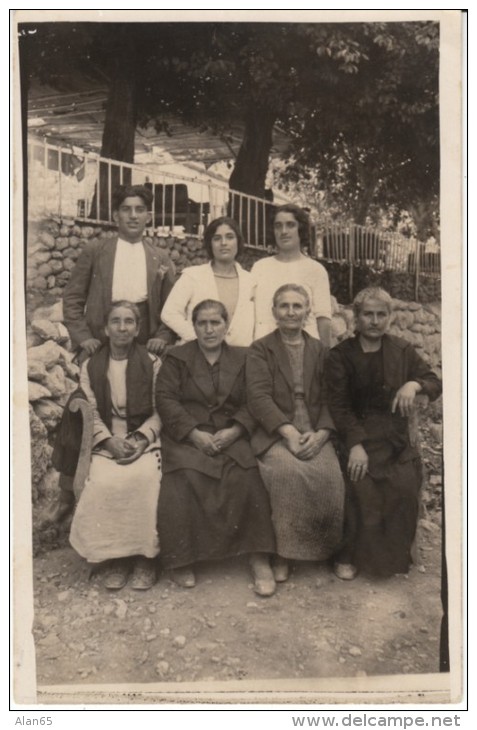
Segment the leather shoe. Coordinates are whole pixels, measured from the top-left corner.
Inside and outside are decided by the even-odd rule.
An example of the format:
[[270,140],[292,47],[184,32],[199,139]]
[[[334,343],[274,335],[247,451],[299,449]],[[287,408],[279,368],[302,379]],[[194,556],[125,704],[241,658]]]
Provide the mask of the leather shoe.
[[343,563],[335,563],[333,569],[335,574],[339,579],[344,580],[353,580],[356,576],[358,572],[356,567],[351,564]]
[[126,585],[130,570],[129,564],[123,560],[118,559],[111,562],[111,563],[105,570],[103,574],[103,584],[106,589],[111,590],[120,590]]
[[133,571],[132,578],[130,582],[130,587],[134,590],[148,590],[156,583],[156,575],[155,560],[153,559],[142,557],[137,558]]
[[177,568],[172,570],[172,578],[175,583],[180,586],[186,588],[194,588],[196,583],[195,576],[193,571],[190,567],[186,566],[185,567]]
[[268,597],[274,594],[276,590],[276,585],[274,575],[267,558],[260,557],[260,558],[255,557],[251,559],[251,568],[254,580],[254,592],[258,595],[264,597]]
[[273,567],[273,571],[275,582],[284,582],[288,580],[289,574],[289,564],[287,560],[279,556],[276,557]]

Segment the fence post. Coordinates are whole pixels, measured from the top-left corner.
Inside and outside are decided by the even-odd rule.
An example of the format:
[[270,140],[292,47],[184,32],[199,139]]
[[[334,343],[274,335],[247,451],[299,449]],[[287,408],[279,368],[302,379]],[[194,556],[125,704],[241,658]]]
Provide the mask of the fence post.
[[349,292],[350,302],[354,301],[353,300],[353,290],[354,260],[355,238],[355,228],[354,224],[350,224],[349,245]]
[[416,262],[415,281],[415,301],[418,302],[419,300],[419,285],[420,263],[420,243],[419,239],[416,239],[416,249],[415,258]]

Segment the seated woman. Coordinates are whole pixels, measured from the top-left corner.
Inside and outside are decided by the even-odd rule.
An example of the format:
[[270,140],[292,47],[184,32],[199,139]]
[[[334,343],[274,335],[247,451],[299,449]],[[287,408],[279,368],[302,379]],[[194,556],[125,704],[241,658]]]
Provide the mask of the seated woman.
[[112,303],[107,318],[105,330],[108,341],[83,364],[80,376],[80,386],[94,410],[94,426],[93,449],[90,472],[76,509],[71,527],[70,541],[75,550],[92,564],[107,561],[102,567],[105,588],[117,590],[124,587],[133,568],[131,588],[141,590],[149,589],[155,582],[155,558],[159,552],[156,518],[161,476],[161,462],[159,437],[160,421],[154,406],[154,387],[160,361],[135,341],[139,330],[139,312],[136,305],[125,301]]
[[407,341],[386,333],[392,314],[392,298],[381,288],[366,288],[358,294],[353,303],[356,325],[356,336],[339,343],[329,354],[326,370],[330,410],[337,428],[343,449],[344,467],[347,472],[347,490],[344,546],[335,568],[336,575],[343,579],[353,579],[359,569],[382,576],[408,572],[411,562],[411,549],[415,534],[418,516],[418,497],[421,481],[421,466],[417,451],[410,444],[408,432],[408,418],[414,406],[415,396],[420,392],[434,399],[441,393],[440,381]]
[[227,346],[224,341],[228,326],[228,314],[220,301],[206,300],[196,305],[192,313],[192,321],[197,340],[169,349],[157,379],[156,402],[163,426],[163,479],[159,502],[158,523],[161,540],[161,559],[164,567],[173,570],[172,576],[179,585],[192,588],[196,583],[192,565],[199,561],[223,558],[249,553],[255,581],[255,591],[261,596],[272,595],[275,585],[267,554],[274,552],[275,545],[268,497],[261,480],[248,438],[254,427],[254,421],[247,409],[245,387],[245,349]]
[[243,238],[239,227],[235,220],[227,217],[220,217],[210,223],[204,232],[204,246],[211,260],[208,264],[186,267],[168,297],[161,313],[162,322],[172,329],[181,339],[181,343],[190,341],[196,338],[191,315],[195,305],[208,297],[222,302],[227,310],[229,323],[225,339],[228,344],[234,346],[247,346],[252,342],[254,323],[254,308],[251,300],[252,282],[251,274],[242,268],[235,259],[243,250]]
[[325,402],[323,389],[324,345],[303,330],[310,312],[310,301],[306,290],[301,285],[285,284],[277,289],[273,298],[273,313],[277,326],[276,330],[253,343],[248,354],[246,373],[249,409],[260,424],[252,438],[252,448],[258,459],[259,469],[270,496],[279,559],[275,560],[275,579],[282,582],[288,578],[288,560],[325,560],[333,554],[341,538],[343,516],[344,484],[335,450],[329,439],[334,427]]

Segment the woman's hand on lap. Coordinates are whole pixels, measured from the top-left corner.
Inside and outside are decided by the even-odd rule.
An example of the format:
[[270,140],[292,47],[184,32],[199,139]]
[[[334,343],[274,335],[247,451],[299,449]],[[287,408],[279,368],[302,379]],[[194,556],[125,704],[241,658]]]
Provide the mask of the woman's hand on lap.
[[216,435],[195,428],[190,433],[189,437],[195,447],[207,455],[214,456],[220,453],[220,450],[217,446],[214,440]]
[[283,438],[285,443],[286,448],[290,451],[293,455],[298,457],[298,455],[301,449],[301,438],[302,436],[296,427],[291,424],[285,424],[279,428],[278,431]]
[[214,442],[219,450],[223,450],[229,446],[242,436],[244,430],[242,426],[238,423],[226,428],[222,429],[216,432],[213,436]]
[[367,453],[361,444],[357,444],[351,448],[348,461],[348,474],[352,482],[360,481],[366,474],[368,469],[368,457]]
[[136,447],[127,440],[116,436],[108,438],[104,443],[104,446],[115,459],[117,460],[126,458],[136,453]]
[[136,433],[127,438],[126,442],[132,446],[134,450],[131,454],[123,458],[117,460],[117,463],[121,465],[126,465],[131,463],[138,459],[144,452],[147,447],[149,443],[146,437],[141,434]]
[[297,457],[303,460],[307,460],[312,458],[318,454],[326,442],[328,441],[330,432],[328,429],[321,429],[316,432],[314,431],[309,431],[302,434],[300,438],[301,447],[299,452],[297,453]]

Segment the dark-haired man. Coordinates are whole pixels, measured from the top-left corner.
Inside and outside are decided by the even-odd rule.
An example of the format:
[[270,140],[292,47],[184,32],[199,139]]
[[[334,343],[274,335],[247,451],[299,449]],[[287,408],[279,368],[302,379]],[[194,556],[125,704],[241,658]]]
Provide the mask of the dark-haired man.
[[64,319],[73,343],[81,350],[80,357],[91,356],[104,340],[104,318],[112,301],[125,300],[135,303],[139,308],[141,315],[139,342],[146,345],[150,351],[159,355],[171,340],[173,334],[161,325],[160,314],[164,303],[175,281],[174,266],[165,252],[154,247],[143,239],[144,231],[150,220],[151,192],[144,185],[120,186],[114,193],[112,203],[113,218],[118,227],[118,237],[103,239],[86,244],[65,288],[63,301]]
[[[161,354],[165,347],[175,339],[175,335],[161,323],[160,316],[163,305],[175,281],[175,270],[169,256],[143,239],[144,231],[149,222],[152,197],[150,190],[143,185],[121,186],[113,193],[112,206],[113,218],[118,227],[118,237],[106,238],[86,243],[64,291],[63,304],[64,320],[73,343],[79,350],[80,362],[93,354],[105,339],[105,317],[113,301],[127,300],[136,304],[140,313],[140,325],[138,341],[155,354]],[[75,502],[72,486],[75,463],[65,463],[65,457],[58,457],[60,461],[53,460],[60,473],[58,500],[46,511],[44,523],[60,523],[72,510]],[[68,419],[66,413],[61,428]]]

